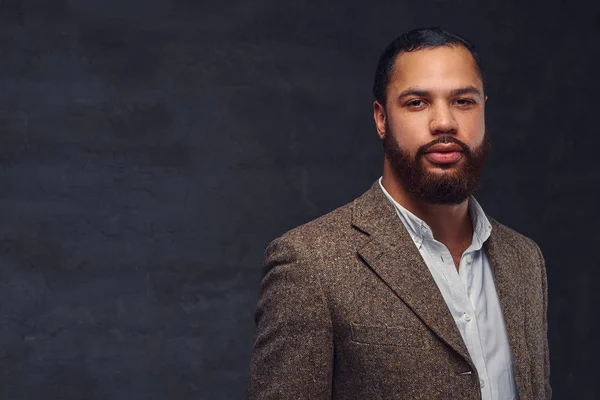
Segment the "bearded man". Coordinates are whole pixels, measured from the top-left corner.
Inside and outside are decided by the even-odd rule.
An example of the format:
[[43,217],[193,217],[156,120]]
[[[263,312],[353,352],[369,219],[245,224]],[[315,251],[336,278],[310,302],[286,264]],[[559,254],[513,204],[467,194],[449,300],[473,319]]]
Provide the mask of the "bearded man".
[[379,60],[374,83],[374,121],[384,148],[383,175],[361,197],[274,240],[266,250],[265,270],[256,311],[257,330],[250,370],[249,395],[250,399],[430,399],[538,400],[551,398],[547,333],[547,283],[544,259],[536,243],[487,216],[474,197],[490,147],[484,119],[485,97],[481,62],[471,42],[436,27],[407,32],[388,45]]

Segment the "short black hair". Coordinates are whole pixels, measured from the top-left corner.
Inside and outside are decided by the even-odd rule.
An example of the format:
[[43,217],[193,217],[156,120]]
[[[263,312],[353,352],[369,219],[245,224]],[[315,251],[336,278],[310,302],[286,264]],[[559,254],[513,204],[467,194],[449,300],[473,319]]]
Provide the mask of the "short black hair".
[[484,82],[484,76],[482,64],[480,58],[475,49],[475,45],[466,39],[437,27],[430,27],[411,30],[401,35],[392,41],[382,52],[377,65],[374,82],[373,93],[376,100],[385,108],[386,104],[386,93],[390,78],[397,57],[400,53],[446,46],[461,46],[469,50],[477,65],[482,82]]

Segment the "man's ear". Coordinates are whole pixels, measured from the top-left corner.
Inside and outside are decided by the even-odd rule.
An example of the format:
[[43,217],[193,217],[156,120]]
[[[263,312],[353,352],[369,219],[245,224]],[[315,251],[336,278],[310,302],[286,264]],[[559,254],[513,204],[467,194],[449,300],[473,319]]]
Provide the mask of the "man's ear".
[[383,140],[386,134],[386,120],[387,116],[386,115],[385,108],[376,100],[373,104],[373,114],[376,127],[379,137]]
[[488,98],[488,97],[486,94],[484,101],[485,102],[487,102]]

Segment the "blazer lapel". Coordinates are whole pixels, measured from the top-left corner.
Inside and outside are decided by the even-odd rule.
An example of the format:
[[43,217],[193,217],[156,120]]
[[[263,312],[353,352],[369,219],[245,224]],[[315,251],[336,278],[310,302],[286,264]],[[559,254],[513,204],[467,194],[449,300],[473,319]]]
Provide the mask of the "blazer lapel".
[[405,304],[442,340],[458,353],[475,369],[455,322],[430,272],[413,242],[408,232],[376,181],[370,190],[354,201],[352,223],[357,228],[370,236],[358,251],[359,255]]
[[495,285],[501,306],[512,356],[513,366],[517,388],[521,399],[532,398],[531,385],[529,378],[528,354],[525,341],[524,288],[523,283],[525,279],[522,275],[519,255],[516,249],[505,241],[500,240],[498,233],[501,229],[496,221],[488,216],[492,227],[490,238],[484,244],[491,266]]

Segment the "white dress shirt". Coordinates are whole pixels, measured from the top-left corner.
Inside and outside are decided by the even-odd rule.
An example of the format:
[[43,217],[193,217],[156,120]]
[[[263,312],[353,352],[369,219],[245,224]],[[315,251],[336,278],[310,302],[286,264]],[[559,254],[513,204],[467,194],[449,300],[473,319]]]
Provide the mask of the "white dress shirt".
[[393,205],[424,260],[441,293],[458,328],[479,376],[482,400],[512,400],[519,399],[514,378],[511,356],[505,325],[493,279],[491,267],[488,257],[482,245],[489,238],[492,227],[481,207],[473,196],[469,197],[468,206],[473,224],[473,238],[471,244],[463,253],[457,271],[452,257],[445,245],[434,239],[432,232],[428,225],[394,200],[382,185],[380,177],[379,185],[388,199]]

